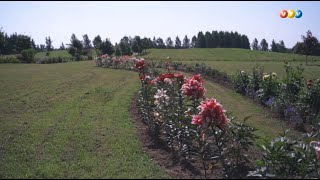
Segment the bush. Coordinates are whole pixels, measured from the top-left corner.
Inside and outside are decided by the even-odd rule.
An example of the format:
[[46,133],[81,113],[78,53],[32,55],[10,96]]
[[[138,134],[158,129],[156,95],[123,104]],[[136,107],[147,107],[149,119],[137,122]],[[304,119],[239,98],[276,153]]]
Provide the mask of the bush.
[[238,72],[234,75],[232,77],[233,86],[236,92],[241,93],[239,94],[245,95],[246,93],[246,89],[249,83],[249,76],[243,71],[239,71],[241,72]]
[[36,50],[32,49],[28,49],[21,51],[21,60],[20,58],[21,62],[31,63],[34,62],[34,58],[36,53]]
[[0,59],[0,63],[20,63],[20,62],[17,58],[16,56],[2,56],[1,54]]

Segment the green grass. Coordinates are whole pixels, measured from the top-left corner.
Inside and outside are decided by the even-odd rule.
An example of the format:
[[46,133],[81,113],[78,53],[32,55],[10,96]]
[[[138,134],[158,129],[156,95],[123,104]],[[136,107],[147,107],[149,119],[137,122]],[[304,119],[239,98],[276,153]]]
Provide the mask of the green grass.
[[[305,56],[301,55],[286,53],[280,53],[257,51],[253,51],[245,49],[231,48],[192,48],[188,49],[152,49],[148,50],[146,55],[143,55],[143,57],[149,60],[166,60],[168,55],[172,61],[198,61],[196,62],[203,61],[285,61],[283,60],[292,61],[305,61]],[[316,56],[312,56],[308,59],[319,61],[320,57]]]
[[309,57],[309,65],[305,65],[305,56],[301,55],[292,54],[284,53],[279,53],[256,51],[247,50],[243,49],[225,48],[204,48],[200,49],[194,48],[196,49],[154,49],[148,50],[148,54],[143,56],[145,59],[153,61],[166,60],[169,55],[171,61],[178,61],[184,63],[203,63],[211,67],[219,70],[224,71],[230,75],[235,73],[238,70],[251,71],[254,66],[257,65],[263,66],[266,72],[275,72],[281,76],[285,74],[284,67],[284,61],[290,61],[290,65],[296,66],[301,64],[305,69],[304,74],[306,79],[316,78],[320,78],[320,57]]
[[[129,114],[129,107],[133,94],[139,90],[139,80],[136,72],[108,69],[95,67],[92,61],[77,62],[58,64],[0,64],[0,71],[0,171],[0,178],[165,178],[169,177],[164,171],[152,162],[142,150]],[[269,139],[277,136],[282,130],[287,128],[285,124],[268,116],[261,107],[256,105],[250,100],[222,86],[206,80],[205,85],[207,91],[206,95],[208,98],[215,97],[230,112],[240,121],[246,116],[253,115],[247,122],[258,129],[257,133],[260,137]]]
[[[280,77],[284,75],[285,75],[285,71],[284,64],[283,62],[276,62],[264,61],[260,62],[256,61],[255,62],[233,61],[208,61],[206,62],[201,62],[213,68],[226,72],[230,75],[242,70],[246,71],[247,72],[252,72],[252,68],[256,66],[257,65],[264,68],[264,72],[276,72]],[[319,64],[318,62],[319,66],[315,66],[305,65],[305,63],[301,62],[289,62],[291,66],[295,68],[301,64],[304,69],[303,76],[307,79],[320,78],[320,62]],[[189,63],[194,64],[197,62],[187,61],[181,61],[184,63]]]
[[133,94],[137,92],[139,85],[137,75],[133,72],[96,68],[92,62],[84,61],[80,62],[57,64],[0,64],[0,71],[0,166],[0,178],[168,178],[167,174],[151,161],[142,150],[128,112],[129,105]]
[[[72,58],[72,57],[68,52],[67,50],[54,50],[56,51],[51,51],[49,55],[49,57],[55,57],[68,58]],[[36,60],[38,58],[42,58],[46,56],[46,52],[40,52],[36,54],[35,56]]]

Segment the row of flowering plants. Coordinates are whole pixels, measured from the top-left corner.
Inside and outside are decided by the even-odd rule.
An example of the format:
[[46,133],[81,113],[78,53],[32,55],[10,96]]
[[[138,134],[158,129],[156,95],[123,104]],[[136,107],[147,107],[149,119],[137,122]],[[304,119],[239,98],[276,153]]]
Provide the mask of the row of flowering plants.
[[248,156],[248,151],[252,146],[256,138],[254,134],[255,129],[245,124],[245,122],[240,123],[233,120],[233,118],[229,118],[226,112],[220,103],[214,98],[205,98],[206,91],[203,79],[200,74],[196,74],[191,77],[187,78],[181,73],[171,73],[171,68],[167,68],[167,72],[156,75],[146,73],[144,61],[141,60],[136,63],[136,68],[139,72],[139,77],[141,81],[141,87],[138,101],[141,118],[149,127],[149,131],[155,142],[163,141],[171,152],[172,158],[176,159],[183,158],[184,161],[195,159],[201,162],[205,178],[207,175],[207,171],[215,165],[221,168],[225,177],[235,177],[246,176],[246,172],[239,174],[239,169],[244,167],[252,161]]
[[254,67],[251,73],[240,71],[233,75],[232,80],[235,91],[239,93],[253,98],[258,101],[263,105],[270,108],[275,112],[283,119],[289,120],[298,126],[303,126],[306,124],[313,124],[319,122],[320,118],[320,80],[305,80],[303,77],[303,68],[299,65],[295,69],[287,63],[284,66],[286,73],[282,79],[278,77],[276,73],[273,72],[269,73],[264,73],[262,68]]
[[[130,57],[119,57],[120,62],[112,61],[112,57],[104,57],[99,61],[95,61],[98,67],[118,68],[137,71],[141,84],[138,100],[138,108],[141,119],[148,127],[149,133],[155,143],[164,144],[171,153],[173,159],[181,159],[192,162],[198,161],[202,166],[205,177],[209,169],[220,168],[225,178],[243,177],[266,178],[319,178],[320,144],[320,124],[315,123],[316,131],[306,134],[299,140],[289,138],[286,133],[270,142],[266,141],[260,146],[263,157],[254,164],[254,160],[249,154],[257,137],[254,133],[256,129],[249,126],[245,123],[247,118],[242,122],[236,122],[231,116],[215,98],[207,98],[203,78],[199,73],[187,78],[181,73],[172,73],[171,69],[177,69],[170,63],[163,63],[163,67],[167,68],[167,73],[161,73],[153,68],[157,65],[151,63],[147,64],[144,60]],[[239,72],[239,86],[249,83],[242,90],[247,94],[251,93],[252,97],[257,96],[259,100],[270,102],[270,98],[287,86],[282,87],[276,73],[264,74],[262,69],[255,69],[252,75],[246,76],[245,72]],[[317,94],[318,88],[312,80],[307,83],[308,91],[302,92],[304,88],[299,90],[299,96],[312,105],[304,107],[310,111],[316,111],[318,106],[310,94]],[[108,59],[109,63],[102,63],[102,59]],[[289,78],[288,82],[297,82]],[[261,86],[265,94],[261,95]]]

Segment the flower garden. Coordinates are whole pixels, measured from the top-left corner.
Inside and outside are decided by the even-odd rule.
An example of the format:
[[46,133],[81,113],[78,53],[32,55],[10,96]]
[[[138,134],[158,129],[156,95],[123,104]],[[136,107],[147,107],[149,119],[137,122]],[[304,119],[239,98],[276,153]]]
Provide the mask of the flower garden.
[[[169,151],[171,159],[190,163],[201,168],[204,177],[209,177],[213,170],[219,171],[222,178],[241,178],[245,177],[266,178],[319,178],[320,169],[318,160],[320,159],[319,127],[316,122],[319,117],[319,81],[309,81],[304,85],[301,68],[296,70],[286,64],[287,75],[280,81],[275,73],[263,73],[262,69],[255,68],[251,74],[242,71],[231,77],[211,68],[207,68],[203,65],[193,67],[173,62],[148,62],[143,59],[128,56],[120,57],[110,57],[105,55],[95,58],[96,66],[101,67],[136,71],[141,84],[137,102],[140,120],[147,126],[148,132],[154,143],[163,144]],[[223,84],[232,85],[234,90],[253,99],[288,119],[300,117],[300,125],[308,124],[313,128],[303,135],[302,139],[294,139],[287,137],[287,130],[279,137],[270,142],[266,142],[258,145],[262,159],[254,159],[249,153],[258,149],[256,143],[257,136],[255,134],[256,129],[246,124],[246,118],[242,121],[236,119],[227,111],[223,107],[215,97],[206,97],[206,89],[203,79],[204,75]],[[186,77],[181,71],[193,72],[194,76]],[[158,68],[165,68],[166,72],[161,72]],[[180,72],[172,72],[172,70],[180,70]]]

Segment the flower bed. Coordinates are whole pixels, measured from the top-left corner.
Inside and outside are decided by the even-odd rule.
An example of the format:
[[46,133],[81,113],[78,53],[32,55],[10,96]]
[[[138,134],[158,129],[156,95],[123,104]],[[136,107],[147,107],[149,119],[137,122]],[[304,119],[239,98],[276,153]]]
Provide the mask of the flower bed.
[[[245,120],[242,122],[237,122],[230,116],[216,98],[208,98],[204,95],[206,91],[204,82],[201,75],[197,74],[187,78],[181,73],[172,73],[170,67],[167,63],[167,73],[160,73],[154,69],[152,65],[148,64],[142,59],[126,57],[114,58],[116,57],[105,57],[96,61],[97,66],[112,68],[119,68],[137,71],[141,84],[138,100],[138,110],[141,120],[148,126],[148,133],[154,142],[160,144],[163,142],[169,151],[172,159],[182,159],[188,162],[198,162],[202,167],[205,177],[208,177],[208,170],[217,169],[221,169],[222,177],[228,178],[243,177],[247,176],[259,178],[319,178],[320,143],[316,140],[320,139],[319,127],[317,132],[307,134],[300,140],[292,140],[286,136],[286,133],[271,142],[266,142],[260,147],[264,157],[260,160],[253,159],[248,153],[254,147],[254,143],[257,137],[254,135],[255,129],[245,124]],[[262,98],[269,101],[276,92],[273,86],[278,87],[277,78],[276,74],[266,74],[261,76],[263,83],[261,87],[259,82],[253,80],[246,76],[245,72],[240,72],[242,77],[238,79],[244,82],[249,82],[250,86],[245,86],[244,91],[248,87],[256,88],[265,87]],[[310,82],[309,88],[312,89],[312,83]],[[258,72],[255,76],[259,78]],[[242,79],[250,79],[245,81]],[[255,160],[256,164],[252,164]]]

